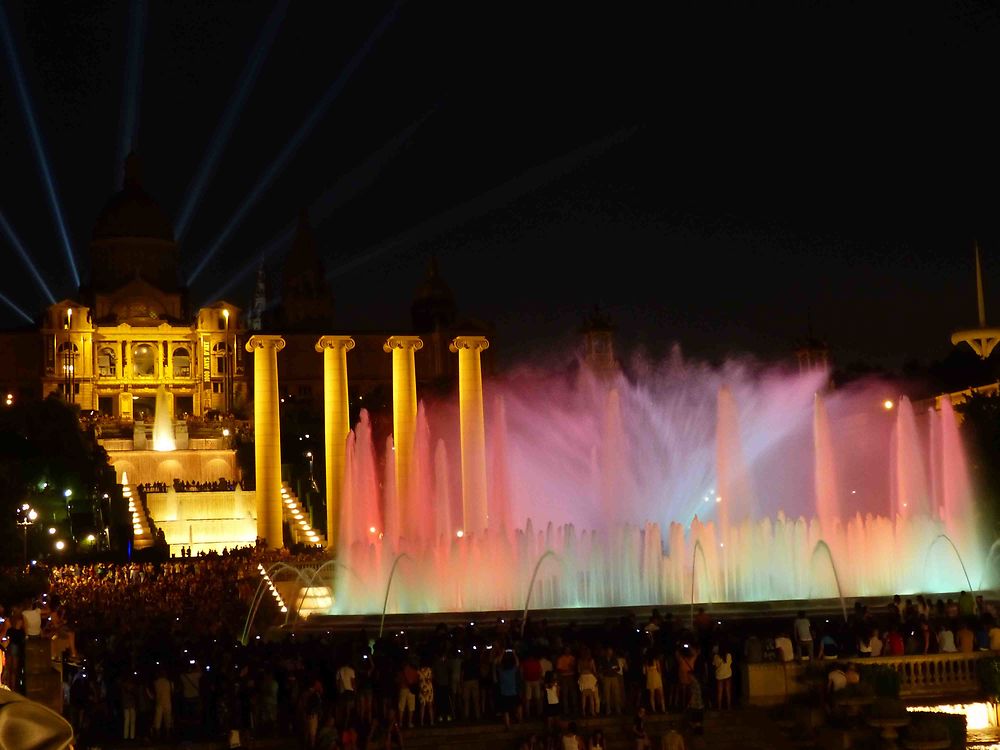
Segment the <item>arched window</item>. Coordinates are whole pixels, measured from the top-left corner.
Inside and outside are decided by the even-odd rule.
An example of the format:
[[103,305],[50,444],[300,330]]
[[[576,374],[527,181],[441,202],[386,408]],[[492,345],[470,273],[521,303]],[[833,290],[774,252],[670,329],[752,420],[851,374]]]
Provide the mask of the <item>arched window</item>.
[[172,358],[173,378],[185,378],[190,377],[190,365],[191,363],[189,351],[183,347],[179,347],[173,351]]
[[101,377],[116,377],[116,358],[114,349],[109,347],[99,349],[97,358],[98,374]]
[[226,343],[221,342],[214,344],[212,352],[215,363],[215,374],[219,376],[224,376],[228,371],[227,366],[229,349]]
[[77,368],[77,361],[79,353],[76,343],[64,342],[58,346],[58,355],[59,367],[63,374],[70,374],[76,372]]
[[151,378],[155,376],[156,372],[156,349],[151,343],[140,343],[135,345],[132,351],[133,375],[142,378]]

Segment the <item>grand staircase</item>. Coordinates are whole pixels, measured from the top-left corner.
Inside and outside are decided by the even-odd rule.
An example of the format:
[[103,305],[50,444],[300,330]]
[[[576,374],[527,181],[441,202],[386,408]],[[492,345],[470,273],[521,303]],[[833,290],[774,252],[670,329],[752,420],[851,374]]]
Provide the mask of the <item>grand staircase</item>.
[[133,528],[134,538],[133,547],[138,550],[150,548],[155,544],[155,533],[147,510],[136,487],[130,484],[127,475],[123,472],[122,483],[122,491],[123,497],[127,501]]
[[293,542],[298,544],[327,547],[326,537],[311,526],[309,513],[300,502],[298,497],[287,482],[283,482],[281,492],[282,498],[283,520],[290,528]]

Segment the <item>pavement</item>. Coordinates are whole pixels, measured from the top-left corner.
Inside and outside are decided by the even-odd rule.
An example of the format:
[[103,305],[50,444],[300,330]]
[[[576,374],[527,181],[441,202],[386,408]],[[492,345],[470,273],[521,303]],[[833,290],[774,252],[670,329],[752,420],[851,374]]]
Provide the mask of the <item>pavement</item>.
[[[706,711],[703,735],[694,735],[684,730],[682,714],[672,713],[647,716],[646,724],[653,750],[659,750],[661,737],[670,729],[675,729],[685,736],[687,750],[792,750],[792,745],[763,709],[738,708],[731,711]],[[544,738],[545,726],[540,719],[513,724],[509,730],[501,723],[464,722],[440,723],[434,726],[404,730],[404,747],[408,750],[517,750],[521,742],[534,734]],[[632,716],[617,716],[580,719],[576,720],[580,733],[586,736],[598,729],[603,730],[609,750],[634,750],[635,742],[631,734]],[[100,750],[131,748],[139,750],[222,750],[232,747],[222,738],[214,740],[179,740],[172,742],[119,742],[88,746],[79,743],[76,750]],[[284,736],[267,738],[243,738],[240,747],[250,750],[298,750],[303,747],[296,737]]]

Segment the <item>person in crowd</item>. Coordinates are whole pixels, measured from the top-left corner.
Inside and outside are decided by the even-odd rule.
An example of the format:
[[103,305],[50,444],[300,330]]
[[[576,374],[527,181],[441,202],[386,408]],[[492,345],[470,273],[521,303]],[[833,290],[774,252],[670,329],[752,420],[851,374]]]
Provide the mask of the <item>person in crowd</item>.
[[938,628],[937,637],[938,651],[941,653],[953,653],[957,652],[954,634],[950,626],[947,622],[942,622]]
[[153,737],[159,740],[169,737],[173,729],[173,685],[169,679],[166,670],[160,668],[152,684],[151,697],[154,702],[154,711],[152,729]]
[[119,703],[122,713],[123,724],[122,739],[132,742],[136,737],[136,722],[139,699],[139,685],[136,679],[137,673],[125,673],[119,683]]
[[604,650],[603,655],[598,664],[603,711],[607,715],[620,715],[623,710],[624,688],[624,659],[618,655],[613,646],[609,645]]
[[523,705],[524,717],[527,719],[533,716],[540,717],[544,714],[544,706],[542,694],[543,677],[541,663],[535,650],[530,650],[520,662],[521,676],[524,687],[524,701]]
[[651,745],[651,741],[646,728],[645,716],[646,712],[644,706],[638,706],[632,727],[632,734],[635,744],[635,750],[652,750]]
[[462,715],[464,720],[477,719],[481,717],[480,682],[480,673],[479,656],[476,650],[469,647],[463,657],[462,664]]
[[871,656],[874,658],[882,656],[883,652],[884,644],[878,628],[870,628],[870,636],[869,640]]
[[561,740],[560,744],[561,750],[586,750],[586,744],[584,738],[579,734],[577,724],[571,720],[564,728],[561,736]]
[[560,654],[556,660],[555,667],[559,682],[561,699],[564,703],[563,710],[568,716],[576,716],[579,711],[579,691],[577,685],[576,659],[569,645],[565,645]]
[[809,619],[807,618],[804,610],[799,610],[793,624],[792,630],[795,641],[797,658],[804,660],[812,659],[813,654],[813,635],[812,626]]
[[452,695],[452,666],[448,651],[447,644],[442,644],[438,647],[438,653],[431,663],[433,698],[433,712],[437,720],[447,722],[453,720]]
[[646,679],[646,690],[650,706],[650,711],[654,713],[666,711],[664,692],[662,659],[650,648],[642,668]]
[[784,631],[775,638],[774,642],[775,650],[777,655],[778,661],[786,663],[792,661],[795,657],[795,652],[791,638]]
[[722,642],[715,648],[712,661],[716,685],[716,707],[720,710],[732,708],[732,666],[733,662],[732,655],[726,643]]
[[419,726],[433,726],[435,717],[435,693],[432,668],[429,661],[425,660],[418,669],[418,695],[419,699],[418,722]]
[[698,646],[684,642],[675,653],[678,667],[679,703],[682,710],[688,706],[692,689],[697,679],[696,666],[699,655]]
[[975,636],[969,622],[972,616],[961,618],[958,628],[954,634],[957,651],[961,653],[972,653],[974,649]]
[[905,647],[904,640],[897,624],[893,624],[889,628],[883,647],[883,654],[887,656],[903,656],[905,652]]
[[416,696],[419,689],[419,673],[410,659],[406,659],[398,671],[397,676],[398,700],[398,711],[400,724],[409,728],[414,728],[416,717]]
[[336,673],[336,679],[337,703],[335,716],[338,726],[345,726],[353,719],[356,707],[357,685],[357,674],[349,658],[344,658]]
[[543,691],[545,703],[544,709],[545,713],[547,727],[550,733],[554,730],[562,713],[560,690],[560,685],[553,671],[551,670],[546,673],[544,681]]
[[517,657],[513,649],[507,648],[502,654],[497,671],[497,680],[499,704],[498,708],[503,715],[505,727],[509,729],[513,715],[513,721],[520,721],[520,711],[521,707],[520,694],[521,690],[519,665]]

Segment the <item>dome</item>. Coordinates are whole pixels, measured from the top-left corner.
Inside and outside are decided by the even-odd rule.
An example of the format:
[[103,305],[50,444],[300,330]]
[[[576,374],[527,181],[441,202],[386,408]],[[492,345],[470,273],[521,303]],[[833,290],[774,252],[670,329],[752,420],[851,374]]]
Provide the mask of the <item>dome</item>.
[[174,242],[173,228],[169,219],[157,202],[141,187],[139,158],[134,154],[130,154],[126,161],[124,188],[110,198],[98,218],[93,231],[92,239],[96,240],[123,237],[158,239],[169,242]]
[[428,273],[416,292],[414,299],[414,303],[435,303],[454,304],[454,297],[450,288],[439,274],[436,258],[432,257],[429,262]]
[[454,294],[439,273],[436,258],[432,256],[430,260],[427,274],[417,291],[411,306],[411,313],[414,329],[419,332],[431,331],[440,328],[449,328],[455,321],[457,312]]

